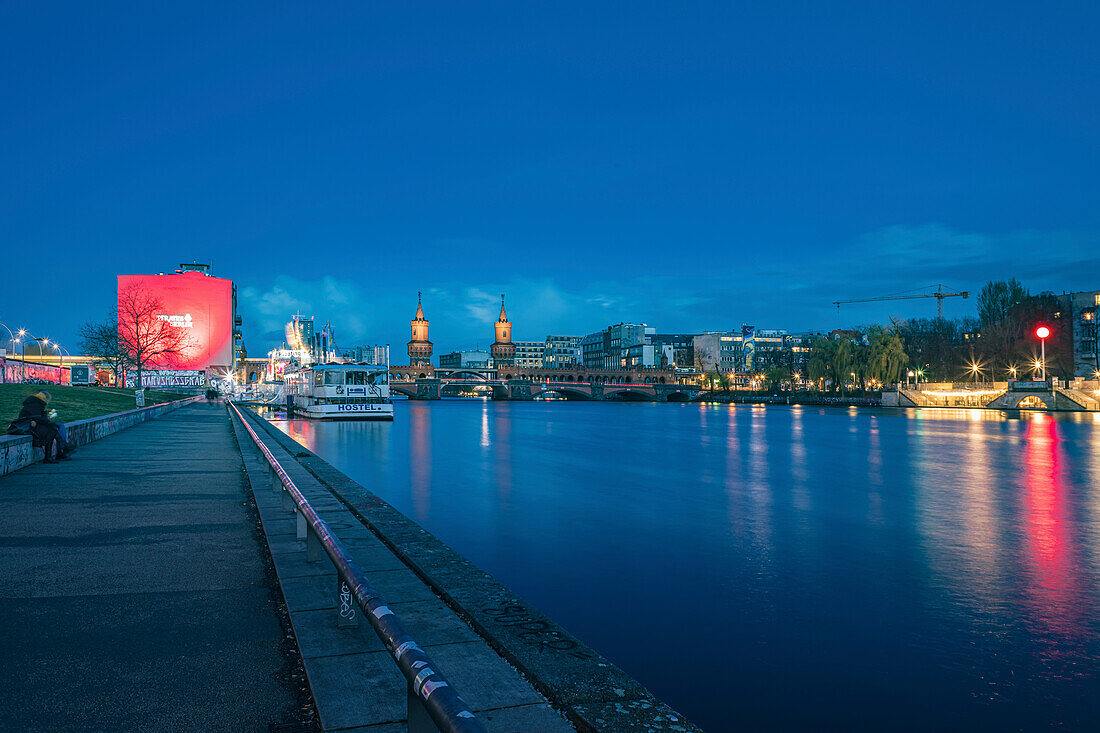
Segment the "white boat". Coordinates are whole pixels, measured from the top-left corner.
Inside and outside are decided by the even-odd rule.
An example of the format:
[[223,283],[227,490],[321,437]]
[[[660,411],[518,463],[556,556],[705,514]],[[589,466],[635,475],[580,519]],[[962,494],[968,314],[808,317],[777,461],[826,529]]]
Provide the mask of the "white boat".
[[352,364],[314,364],[284,375],[286,401],[288,413],[314,419],[393,420],[393,405],[389,394],[388,367],[380,365]]

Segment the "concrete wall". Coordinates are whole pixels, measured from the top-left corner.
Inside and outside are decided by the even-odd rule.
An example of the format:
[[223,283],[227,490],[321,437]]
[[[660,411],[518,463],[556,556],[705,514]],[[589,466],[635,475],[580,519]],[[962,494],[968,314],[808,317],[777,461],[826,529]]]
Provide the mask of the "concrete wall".
[[[197,396],[172,402],[66,423],[67,439],[76,446],[83,446],[93,441],[157,417],[201,398]],[[5,436],[0,436],[0,475],[7,474],[43,459],[44,455],[44,448],[32,448],[32,436]]]

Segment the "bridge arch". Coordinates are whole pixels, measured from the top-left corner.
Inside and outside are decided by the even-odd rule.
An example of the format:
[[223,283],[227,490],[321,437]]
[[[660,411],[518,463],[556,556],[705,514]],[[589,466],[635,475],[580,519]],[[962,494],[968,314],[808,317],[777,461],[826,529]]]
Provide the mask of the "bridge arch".
[[666,397],[666,402],[687,402],[691,400],[691,395],[684,391],[678,390],[669,393]]
[[609,398],[624,401],[656,401],[655,395],[650,391],[643,390],[636,387],[624,387],[605,390],[604,395],[605,399]]
[[568,400],[590,400],[592,396],[578,389],[574,389],[566,387],[560,387],[556,386],[551,388],[545,388],[538,394],[542,395],[553,394],[559,395]]
[[1055,405],[1055,396],[1046,394],[1025,394],[1016,399],[1014,407],[1018,409],[1032,409],[1047,410],[1054,409]]
[[389,388],[391,393],[395,392],[406,396],[412,398],[416,397],[416,389],[414,385],[406,386],[391,382]]

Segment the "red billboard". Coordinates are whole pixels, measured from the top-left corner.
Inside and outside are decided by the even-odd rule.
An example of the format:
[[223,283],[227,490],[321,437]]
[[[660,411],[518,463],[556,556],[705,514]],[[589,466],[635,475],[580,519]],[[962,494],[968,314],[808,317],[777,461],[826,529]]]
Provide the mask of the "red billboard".
[[181,370],[209,370],[214,367],[228,368],[233,364],[233,332],[234,328],[233,285],[231,280],[213,277],[200,272],[185,272],[165,275],[118,275],[118,290],[120,321],[127,310],[125,300],[133,298],[135,292],[157,305],[152,316],[180,331],[182,347],[176,353],[159,357],[154,364],[147,364],[146,368]]

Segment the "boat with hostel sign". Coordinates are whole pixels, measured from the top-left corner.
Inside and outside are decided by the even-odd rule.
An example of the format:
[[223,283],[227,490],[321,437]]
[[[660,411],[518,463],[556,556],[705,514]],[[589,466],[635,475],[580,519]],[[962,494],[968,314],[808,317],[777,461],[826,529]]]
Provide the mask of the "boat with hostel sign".
[[314,419],[393,420],[393,406],[389,392],[389,375],[387,367],[380,365],[352,364],[313,364],[284,375],[286,400],[288,413]]

